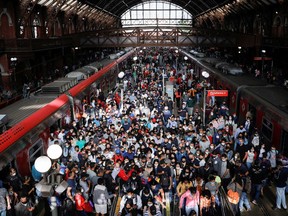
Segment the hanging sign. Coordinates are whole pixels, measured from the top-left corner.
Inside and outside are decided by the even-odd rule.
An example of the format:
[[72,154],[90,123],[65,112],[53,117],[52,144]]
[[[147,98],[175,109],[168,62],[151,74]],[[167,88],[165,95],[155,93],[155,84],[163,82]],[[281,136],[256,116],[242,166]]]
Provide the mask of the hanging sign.
[[208,90],[208,92],[207,96],[222,97],[227,97],[228,95],[228,90]]

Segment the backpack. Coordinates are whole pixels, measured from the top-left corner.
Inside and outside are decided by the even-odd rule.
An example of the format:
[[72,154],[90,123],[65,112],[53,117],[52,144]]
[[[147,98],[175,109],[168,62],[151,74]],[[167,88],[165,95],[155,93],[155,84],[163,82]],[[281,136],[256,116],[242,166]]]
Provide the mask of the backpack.
[[164,189],[168,189],[170,185],[170,179],[168,175],[166,174],[162,174],[160,178],[160,183],[163,188]]
[[260,141],[259,136],[254,136],[251,142],[252,143],[254,147],[259,146]]
[[63,202],[63,206],[62,204],[64,211],[64,215],[69,212],[71,212],[75,211],[75,205],[71,199],[70,198],[66,198]]

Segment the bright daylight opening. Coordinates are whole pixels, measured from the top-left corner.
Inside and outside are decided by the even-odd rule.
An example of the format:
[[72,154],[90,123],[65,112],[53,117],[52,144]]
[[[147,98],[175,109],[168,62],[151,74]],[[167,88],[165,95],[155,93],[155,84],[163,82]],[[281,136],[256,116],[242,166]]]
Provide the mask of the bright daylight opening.
[[123,13],[121,17],[122,26],[124,27],[159,26],[183,26],[188,27],[192,25],[192,15],[186,10],[172,3],[163,1],[151,1],[145,2],[139,4],[135,6]]

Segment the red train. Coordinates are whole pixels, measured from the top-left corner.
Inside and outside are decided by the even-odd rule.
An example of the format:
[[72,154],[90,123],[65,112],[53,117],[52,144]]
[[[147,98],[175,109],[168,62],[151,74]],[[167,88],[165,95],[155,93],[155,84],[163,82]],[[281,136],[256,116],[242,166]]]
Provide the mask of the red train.
[[82,111],[82,106],[81,102],[84,97],[89,100],[94,93],[96,86],[100,85],[103,91],[107,92],[113,89],[116,85],[118,72],[122,67],[128,57],[132,55],[134,51],[132,50],[103,68],[93,75],[70,89],[64,94],[61,95],[48,104],[0,135],[0,170],[1,170],[8,166],[16,167],[20,175],[26,175],[31,172],[31,168],[36,158],[45,153],[48,147],[48,143],[50,134],[50,127],[58,121],[62,121],[68,112],[72,114],[71,119],[72,118]]
[[288,90],[282,87],[268,84],[264,80],[256,78],[249,74],[245,74],[240,76],[235,76],[223,73],[222,71],[215,68],[215,60],[212,64],[211,59],[195,57],[187,52],[181,51],[183,55],[186,55],[191,61],[194,71],[198,77],[201,77],[201,72],[205,70],[210,73],[209,81],[215,89],[219,89],[228,90],[229,94],[225,99],[230,109],[230,113],[235,113],[238,115],[240,123],[245,121],[247,112],[249,112],[253,117],[254,122],[257,129],[263,136],[263,141],[270,146],[274,146],[284,154],[288,156]]

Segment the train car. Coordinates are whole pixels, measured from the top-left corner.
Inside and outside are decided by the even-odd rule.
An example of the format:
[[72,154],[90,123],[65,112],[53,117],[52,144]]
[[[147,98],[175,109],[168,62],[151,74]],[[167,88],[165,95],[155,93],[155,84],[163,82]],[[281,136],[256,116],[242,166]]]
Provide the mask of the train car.
[[277,147],[283,154],[288,155],[288,148],[287,144],[288,140],[288,103],[287,99],[288,91],[282,87],[270,85],[266,86],[254,87],[246,87],[241,90],[241,94],[242,100],[239,107],[242,113],[247,106],[249,110],[253,110],[255,122],[255,125],[262,135],[264,142],[269,145],[273,145]]
[[[117,79],[119,69],[121,69],[126,59],[134,53],[134,50],[131,50],[131,51],[122,56],[115,61],[110,64],[106,67],[101,70],[97,73],[93,75],[76,86],[70,89],[69,93],[73,99],[74,103],[74,106],[79,108],[83,107],[83,98],[86,101],[90,102],[93,97],[96,93],[95,93],[98,87],[100,87],[106,94],[112,90],[115,87]],[[81,109],[80,112],[82,111]]]
[[229,94],[225,99],[230,109],[230,113],[236,113],[239,118],[239,123],[244,123],[248,114],[252,117],[256,128],[263,136],[263,141],[270,146],[273,145],[280,149],[282,153],[288,154],[288,148],[285,144],[288,140],[288,106],[287,97],[288,93],[286,89],[267,84],[264,80],[258,79],[249,74],[245,74],[241,76],[236,76],[229,74],[224,74],[215,67],[217,61],[213,58],[197,58],[184,51],[180,51],[192,61],[195,66],[194,70],[199,74],[196,75],[200,76],[202,70],[209,72],[210,76],[208,80],[215,89],[219,89],[228,90]]
[[[15,167],[22,176],[30,174],[32,165],[36,158],[46,153],[48,146],[50,134],[50,127],[56,123],[57,124],[64,119],[68,113],[73,120],[73,112],[76,110],[70,108],[75,106],[73,98],[74,96],[76,98],[80,96],[85,97],[85,93],[89,92],[88,89],[95,83],[100,82],[99,80],[103,81],[103,76],[107,73],[111,75],[110,70],[114,71],[117,65],[118,65],[132,54],[134,51],[130,51],[129,53],[123,56],[116,61],[111,63],[95,74],[73,87],[66,93],[58,96],[46,105],[39,109],[11,127],[11,128],[0,135],[0,166],[3,171],[7,168],[12,166]],[[30,106],[24,106],[20,109],[26,109]],[[41,96],[35,99],[40,100]],[[21,110],[17,111],[21,113]]]

